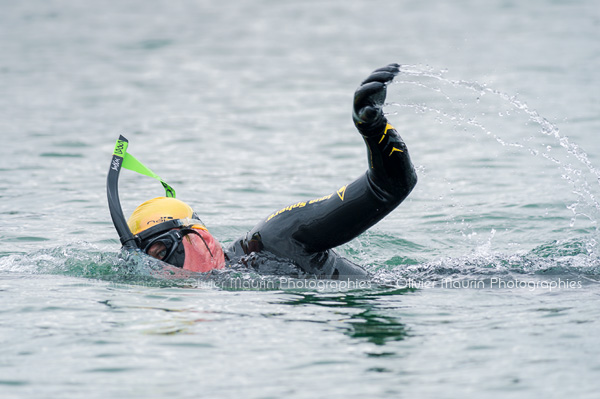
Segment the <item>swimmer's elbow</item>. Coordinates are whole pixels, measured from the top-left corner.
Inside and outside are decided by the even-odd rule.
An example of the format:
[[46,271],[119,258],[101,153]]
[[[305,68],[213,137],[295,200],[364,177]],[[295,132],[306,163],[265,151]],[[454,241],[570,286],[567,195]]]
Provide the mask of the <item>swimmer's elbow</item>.
[[401,171],[397,176],[396,174],[394,181],[395,191],[400,198],[400,202],[404,200],[412,191],[418,182],[418,178],[414,167],[408,158],[399,170]]
[[408,193],[409,193],[413,190],[416,185],[418,181],[418,177],[415,170],[414,171],[414,167],[411,167],[410,174],[409,172],[409,177],[407,185],[408,189]]
[[411,164],[410,167],[404,169],[403,173],[397,174],[393,176],[383,176],[369,171],[367,174],[370,186],[373,192],[380,201],[395,206],[399,205],[409,195],[416,185],[418,179],[414,169]]
[[407,161],[401,168],[397,168],[400,172],[390,179],[393,187],[391,190],[400,195],[403,199],[408,196],[417,184],[418,178],[414,167],[410,161]]
[[394,195],[396,203],[399,204],[405,200],[409,195],[412,191],[416,185],[418,180],[416,173],[413,172],[408,175],[404,181],[399,182],[392,194]]

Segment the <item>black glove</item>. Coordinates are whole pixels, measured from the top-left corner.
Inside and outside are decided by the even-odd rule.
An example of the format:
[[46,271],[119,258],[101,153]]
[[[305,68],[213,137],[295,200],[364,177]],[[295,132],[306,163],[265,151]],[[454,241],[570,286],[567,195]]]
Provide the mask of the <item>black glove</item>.
[[386,97],[386,88],[388,83],[392,81],[399,72],[400,65],[396,64],[389,64],[388,66],[374,70],[368,78],[364,80],[356,91],[354,96],[353,119],[355,125],[361,134],[366,137],[370,137],[384,132],[387,122],[382,110],[383,105]]

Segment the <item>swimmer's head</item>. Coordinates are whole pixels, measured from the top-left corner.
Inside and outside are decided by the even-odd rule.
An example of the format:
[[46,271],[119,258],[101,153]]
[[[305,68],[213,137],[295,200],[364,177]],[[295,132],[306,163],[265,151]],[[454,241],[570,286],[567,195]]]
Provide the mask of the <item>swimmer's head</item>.
[[175,198],[157,197],[143,203],[135,209],[128,221],[129,228],[134,235],[142,251],[155,258],[184,269],[199,272],[205,272],[210,270],[223,268],[225,264],[223,251],[220,244],[208,231],[204,224],[189,205]]

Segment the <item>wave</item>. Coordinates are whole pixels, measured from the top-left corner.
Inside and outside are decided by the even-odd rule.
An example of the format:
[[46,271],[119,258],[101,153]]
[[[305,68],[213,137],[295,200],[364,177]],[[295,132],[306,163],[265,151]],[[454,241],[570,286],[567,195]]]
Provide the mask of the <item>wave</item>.
[[446,257],[414,265],[399,265],[392,267],[380,268],[375,272],[374,281],[383,284],[392,284],[399,280],[408,281],[440,282],[446,280],[484,282],[494,278],[509,281],[528,279],[551,280],[565,279],[585,283],[600,283],[600,258],[595,252],[597,242],[593,239],[575,240],[556,241],[538,246],[532,250],[509,254],[482,250],[456,257]]
[[[221,271],[214,271],[207,273],[194,273],[171,266],[137,252],[107,252],[89,243],[78,242],[67,245],[34,251],[28,254],[11,255],[0,258],[0,272],[24,275],[58,275],[105,281],[114,283],[164,287],[195,288],[237,290],[277,290],[289,288],[299,288],[311,290],[336,289],[341,286],[317,280],[300,285],[293,279],[280,276],[262,275],[253,270],[240,266]],[[417,262],[413,259],[392,258],[387,262],[378,262],[367,267],[373,276],[369,282],[377,286],[395,286],[399,280],[407,281],[438,282],[450,279],[457,281],[487,281],[492,278],[501,278],[505,280],[529,278],[550,280],[563,279],[577,280],[586,283],[600,283],[600,258],[595,254],[596,244],[594,239],[556,241],[544,244],[526,252],[507,254],[481,250],[455,257],[444,257],[426,262]],[[359,256],[363,258],[367,255],[363,253]],[[354,286],[361,289],[367,286]]]
[[51,275],[59,275],[106,281],[125,284],[141,284],[155,286],[183,286],[185,279],[192,277],[193,273],[171,266],[140,253],[124,251],[116,252],[108,252],[87,242],[79,241],[72,243],[52,248],[41,249],[24,254],[14,254],[0,258],[0,272],[34,275],[42,274]]

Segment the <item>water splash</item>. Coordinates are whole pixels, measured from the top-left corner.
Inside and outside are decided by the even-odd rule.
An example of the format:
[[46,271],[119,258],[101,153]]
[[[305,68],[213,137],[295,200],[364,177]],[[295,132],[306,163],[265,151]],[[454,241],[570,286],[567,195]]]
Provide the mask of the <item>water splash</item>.
[[[559,128],[514,95],[510,95],[477,82],[450,79],[445,76],[447,70],[438,71],[426,66],[404,65],[394,83],[402,86],[403,91],[408,88],[417,88],[404,101],[385,104],[387,108],[394,107],[413,109],[417,113],[434,115],[436,121],[441,124],[449,123],[458,131],[466,131],[472,128],[492,138],[503,147],[508,147],[523,151],[533,156],[541,156],[560,169],[562,178],[569,183],[576,198],[574,202],[566,205],[572,214],[570,226],[574,227],[577,217],[583,217],[597,228],[597,223],[600,213],[600,205],[597,192],[600,185],[600,172],[590,161],[583,149],[560,132]],[[501,121],[515,123],[520,118],[525,118],[523,123],[545,137],[553,138],[553,145],[543,143],[536,145],[539,138],[534,134],[524,139],[511,140],[493,132]],[[495,103],[485,104],[485,98],[489,98]],[[563,148],[563,152],[556,152],[557,148]],[[415,98],[423,100],[415,103]],[[570,162],[574,157],[575,165]]]
[[[136,252],[124,252],[108,253],[88,243],[80,242],[54,248],[37,250],[27,255],[13,255],[0,258],[0,273],[28,278],[33,275],[56,275],[108,282],[118,286],[127,285],[163,288],[177,288],[234,291],[284,291],[290,293],[317,292],[323,293],[356,292],[384,293],[389,291],[405,293],[422,286],[405,286],[408,281],[418,281],[424,284],[456,282],[487,282],[491,279],[501,279],[507,281],[518,279],[553,280],[560,279],[588,283],[600,283],[600,258],[594,255],[597,243],[593,241],[564,240],[542,245],[529,252],[508,255],[489,251],[484,246],[471,254],[457,257],[444,257],[431,261],[421,262],[417,260],[394,257],[383,265],[379,262],[369,262],[368,254],[363,253],[358,256],[346,247],[345,255],[359,263],[364,263],[371,274],[371,279],[361,282],[292,278],[284,276],[265,275],[242,266],[205,273],[195,273],[173,267]],[[418,246],[402,240],[386,247],[392,251],[401,247],[413,247],[417,252]]]
[[[405,65],[388,90],[388,102],[384,109],[388,114],[406,118],[404,127],[409,138],[412,126],[425,127],[433,134],[441,133],[439,153],[432,142],[434,156],[445,156],[444,160],[431,159],[437,170],[452,158],[460,175],[478,174],[477,167],[465,163],[469,155],[484,154],[490,159],[493,148],[502,149],[495,171],[502,181],[469,180],[457,190],[442,172],[420,165],[421,183],[429,184],[419,200],[426,204],[432,204],[412,221],[427,229],[433,237],[417,255],[407,244],[383,250],[388,259],[381,262],[385,265],[375,269],[375,280],[383,283],[401,279],[436,281],[449,278],[468,280],[484,280],[501,276],[505,278],[536,278],[552,276],[572,277],[586,281],[599,282],[600,258],[597,245],[598,235],[600,173],[580,146],[561,133],[558,127],[514,95],[510,95],[481,83],[447,78],[447,71],[438,71],[426,66]],[[527,197],[527,186],[535,183],[535,189],[546,189],[535,199]],[[468,148],[464,151],[447,151],[445,147],[449,143]],[[494,203],[494,196],[498,193],[513,195],[502,202]],[[415,112],[419,118],[399,112],[398,108]],[[398,255],[408,252],[414,259],[407,261]],[[531,180],[531,176],[539,177],[552,170],[541,180]],[[472,188],[481,183],[481,191]],[[421,257],[429,251],[429,260]],[[487,139],[492,145],[480,142]]]
[[595,284],[600,283],[600,259],[594,254],[596,242],[592,241],[567,240],[554,242],[542,245],[529,252],[510,254],[483,251],[458,257],[445,257],[416,265],[399,265],[390,269],[380,269],[375,274],[373,280],[378,283],[398,286],[400,281],[404,284],[409,281],[434,282],[441,283],[445,281],[464,282],[482,282],[482,287],[489,287],[491,280],[513,281],[517,280],[526,281],[554,281],[558,280],[576,282],[576,288],[580,288],[582,284]]
[[234,265],[224,270],[215,270],[205,273],[197,273],[169,265],[136,251],[107,252],[92,244],[82,241],[56,247],[37,250],[27,254],[15,254],[0,258],[0,273],[18,276],[47,275],[56,275],[103,281],[120,285],[124,284],[138,286],[172,288],[181,288],[238,291],[261,291],[284,290],[292,292],[338,290],[334,284],[326,284],[323,280],[295,278],[279,275],[262,274],[241,264]]
[[152,258],[138,253],[125,251],[117,252],[108,252],[88,242],[79,241],[51,248],[44,248],[25,254],[15,254],[0,258],[0,272],[24,275],[59,275],[105,281],[123,284],[132,284],[154,286],[185,286],[190,278],[194,277],[193,273],[167,265]]

